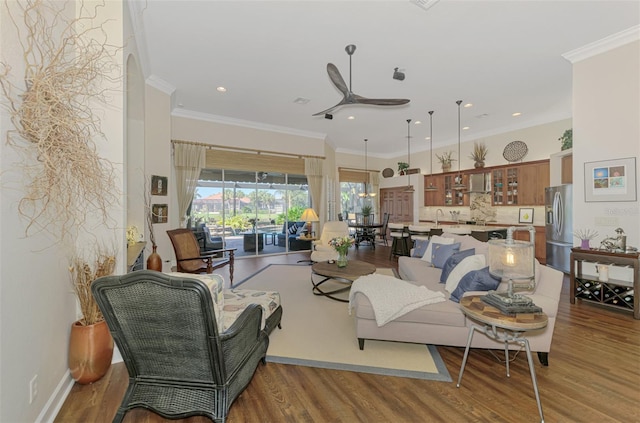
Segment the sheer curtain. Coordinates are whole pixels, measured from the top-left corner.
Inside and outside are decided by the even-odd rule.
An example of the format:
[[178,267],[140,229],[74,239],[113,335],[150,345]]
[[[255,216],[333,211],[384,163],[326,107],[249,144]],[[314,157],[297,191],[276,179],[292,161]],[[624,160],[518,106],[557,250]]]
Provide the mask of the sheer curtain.
[[206,156],[205,147],[191,144],[174,143],[174,164],[176,177],[177,195],[180,223],[180,227],[186,227],[187,215],[187,211],[192,201],[200,174],[201,170],[205,167],[205,162]]
[[325,207],[323,207],[323,192],[322,188],[324,160],[317,158],[305,158],[305,173],[309,186],[309,191],[311,195],[312,203],[314,209],[320,218],[321,224],[324,222],[325,211]]

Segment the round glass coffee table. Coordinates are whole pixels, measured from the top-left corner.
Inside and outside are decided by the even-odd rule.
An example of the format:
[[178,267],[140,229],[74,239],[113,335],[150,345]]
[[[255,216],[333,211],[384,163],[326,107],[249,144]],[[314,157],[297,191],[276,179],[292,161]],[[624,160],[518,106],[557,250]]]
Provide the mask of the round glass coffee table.
[[[326,261],[312,264],[311,282],[313,286],[312,290],[315,295],[324,296],[340,302],[348,302],[348,299],[338,297],[335,295],[350,290],[352,282],[360,277],[374,273],[377,268],[372,264],[357,260],[349,260],[346,267],[339,268],[336,263],[330,263]],[[324,289],[320,286],[330,281],[335,281],[345,286],[334,288]],[[323,278],[318,282],[314,282],[314,275]]]

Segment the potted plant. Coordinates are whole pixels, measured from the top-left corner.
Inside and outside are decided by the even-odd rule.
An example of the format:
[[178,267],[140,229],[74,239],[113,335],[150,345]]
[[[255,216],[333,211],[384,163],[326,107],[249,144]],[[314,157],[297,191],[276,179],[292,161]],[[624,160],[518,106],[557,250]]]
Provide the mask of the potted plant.
[[436,156],[439,162],[441,163],[443,172],[448,172],[451,168],[451,163],[456,160],[452,158],[453,151],[447,151],[440,155],[436,153]]
[[71,276],[71,283],[78,300],[82,317],[72,324],[69,341],[69,350],[68,363],[71,375],[76,382],[83,384],[95,382],[105,375],[111,363],[113,352],[113,340],[102,314],[91,292],[91,285],[97,278],[112,274],[115,268],[115,253],[108,251],[98,251],[92,265],[84,258],[79,255],[74,256],[69,269]]
[[372,211],[372,207],[370,204],[366,204],[362,206],[361,211],[362,215],[366,217],[366,216],[370,216]]
[[488,150],[487,146],[482,142],[474,142],[474,148],[470,156],[470,158],[474,160],[474,168],[483,168],[485,165],[485,161]]
[[405,162],[398,162],[398,169],[399,175],[404,175],[406,171],[409,167],[409,164]]
[[349,247],[355,243],[355,239],[349,236],[345,236],[343,237],[339,237],[333,238],[329,241],[329,245],[335,249],[338,254],[338,258],[336,262],[338,267],[347,267],[347,255]]
[[567,129],[563,134],[558,140],[561,141],[561,151],[564,150],[572,148],[572,129]]

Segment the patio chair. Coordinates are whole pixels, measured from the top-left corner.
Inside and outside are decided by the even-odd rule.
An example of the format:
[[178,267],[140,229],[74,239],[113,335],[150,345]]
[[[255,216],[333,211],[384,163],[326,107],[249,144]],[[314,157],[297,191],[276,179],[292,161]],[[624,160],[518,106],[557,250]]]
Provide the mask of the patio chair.
[[[214,250],[210,250],[202,253],[199,244],[193,231],[185,228],[168,230],[167,233],[172,243],[176,257],[177,267],[177,272],[190,273],[211,273],[216,269],[229,265],[230,285],[233,286],[234,256],[236,249],[232,248]],[[220,258],[220,254],[227,255]]]
[[159,272],[143,270],[120,276],[101,277],[91,285],[91,289],[126,366],[129,376],[129,386],[112,422],[121,422],[128,411],[134,408],[145,408],[167,419],[181,419],[199,415],[205,416],[217,422],[224,422],[233,402],[249,384],[260,361],[264,364],[268,343],[268,335],[261,327],[262,308],[256,304],[250,304],[224,332],[219,331],[210,290],[204,282],[194,279],[167,275]]

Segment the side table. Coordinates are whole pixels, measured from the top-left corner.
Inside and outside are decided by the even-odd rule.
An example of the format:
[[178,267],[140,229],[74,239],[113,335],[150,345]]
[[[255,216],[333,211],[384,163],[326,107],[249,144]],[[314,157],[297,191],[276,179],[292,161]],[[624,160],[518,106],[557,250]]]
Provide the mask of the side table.
[[492,339],[504,342],[505,350],[505,356],[506,376],[510,377],[508,344],[512,342],[524,345],[526,352],[529,367],[534,391],[541,420],[544,423],[543,413],[539,395],[534,365],[528,340],[524,336],[524,332],[545,328],[549,322],[546,314],[542,313],[535,314],[529,313],[518,314],[514,316],[504,315],[497,309],[481,301],[482,295],[464,296],[460,301],[461,311],[469,318],[484,325],[471,325],[459,376],[456,387],[460,387],[463,374],[475,330],[481,332]]

